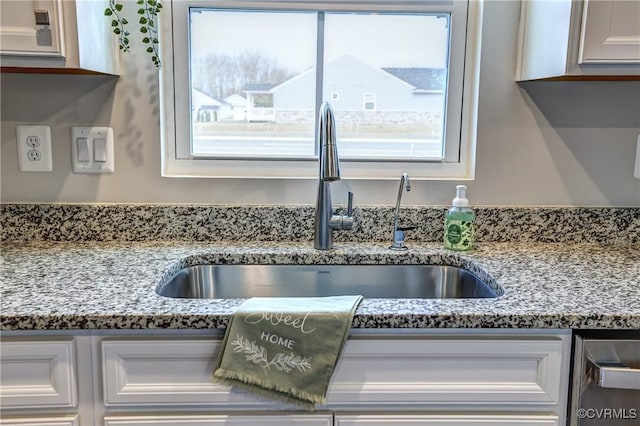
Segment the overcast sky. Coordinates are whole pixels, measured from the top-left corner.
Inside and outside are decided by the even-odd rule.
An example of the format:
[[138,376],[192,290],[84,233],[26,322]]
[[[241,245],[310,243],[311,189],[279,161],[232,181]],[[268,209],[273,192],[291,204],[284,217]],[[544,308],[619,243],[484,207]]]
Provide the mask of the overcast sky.
[[[442,68],[446,66],[447,39],[448,35],[447,20],[431,15],[408,15],[334,13],[326,15],[325,28],[325,60],[330,61],[345,54],[349,54],[368,64],[379,67],[419,67]],[[234,55],[247,51],[257,51],[267,56],[277,58],[278,65],[299,73],[315,65],[315,54],[317,17],[315,13],[285,12],[274,13],[264,12],[210,11],[202,9],[200,13],[191,13],[191,43],[192,53],[198,56],[203,53],[212,51]]]

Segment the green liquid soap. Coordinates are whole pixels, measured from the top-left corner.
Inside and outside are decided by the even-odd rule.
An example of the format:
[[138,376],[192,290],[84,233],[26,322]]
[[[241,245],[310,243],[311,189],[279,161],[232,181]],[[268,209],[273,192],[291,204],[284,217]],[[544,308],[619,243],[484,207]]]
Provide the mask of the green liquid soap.
[[468,207],[468,199],[465,198],[466,185],[458,185],[456,188],[457,194],[452,203],[452,207],[447,212],[445,216],[444,237],[444,245],[447,249],[459,251],[473,250],[475,239],[474,225],[475,221],[475,214],[473,210]]

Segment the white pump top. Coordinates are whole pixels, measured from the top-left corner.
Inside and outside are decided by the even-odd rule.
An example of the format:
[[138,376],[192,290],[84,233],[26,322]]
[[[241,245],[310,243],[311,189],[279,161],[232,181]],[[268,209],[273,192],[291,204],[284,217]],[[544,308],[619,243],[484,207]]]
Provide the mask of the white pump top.
[[457,185],[456,188],[456,196],[453,200],[452,202],[452,206],[457,207],[468,207],[469,205],[469,201],[466,197],[466,192],[467,186],[465,185]]

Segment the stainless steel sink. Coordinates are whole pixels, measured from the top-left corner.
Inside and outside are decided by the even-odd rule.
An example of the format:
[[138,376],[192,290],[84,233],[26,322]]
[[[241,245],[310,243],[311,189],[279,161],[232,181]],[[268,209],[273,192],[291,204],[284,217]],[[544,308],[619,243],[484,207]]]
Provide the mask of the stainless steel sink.
[[159,283],[156,290],[159,295],[176,298],[200,298],[217,299],[263,297],[305,297],[347,295],[355,294],[370,298],[493,298],[502,294],[501,289],[493,289],[474,274],[464,269],[452,266],[432,265],[198,265],[185,268]]

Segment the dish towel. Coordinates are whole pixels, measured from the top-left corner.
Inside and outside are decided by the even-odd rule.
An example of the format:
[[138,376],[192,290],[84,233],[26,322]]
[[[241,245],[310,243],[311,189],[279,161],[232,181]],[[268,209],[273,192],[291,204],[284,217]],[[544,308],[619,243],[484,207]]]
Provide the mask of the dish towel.
[[213,382],[242,388],[268,398],[296,404],[308,409],[313,409],[315,404],[326,402],[327,389],[339,356],[350,331],[353,315],[363,296],[337,296],[331,297],[252,298],[244,302],[233,315],[226,330],[222,348],[213,377]]

